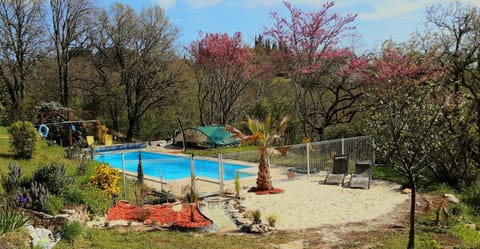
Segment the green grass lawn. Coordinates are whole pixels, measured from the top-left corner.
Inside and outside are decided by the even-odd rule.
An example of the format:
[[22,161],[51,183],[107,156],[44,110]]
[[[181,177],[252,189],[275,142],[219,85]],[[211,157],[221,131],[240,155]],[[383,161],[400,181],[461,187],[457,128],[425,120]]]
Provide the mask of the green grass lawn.
[[200,234],[184,233],[172,231],[141,232],[131,231],[120,231],[113,229],[86,229],[81,238],[74,242],[73,246],[66,241],[61,241],[55,248],[63,249],[72,248],[122,248],[137,249],[150,248],[175,249],[179,248],[202,249],[206,248],[211,249],[222,249],[226,248],[230,249],[271,248],[278,248],[273,245],[282,244],[296,239],[293,234],[283,233],[278,233],[268,236],[246,235],[241,236],[235,235]]

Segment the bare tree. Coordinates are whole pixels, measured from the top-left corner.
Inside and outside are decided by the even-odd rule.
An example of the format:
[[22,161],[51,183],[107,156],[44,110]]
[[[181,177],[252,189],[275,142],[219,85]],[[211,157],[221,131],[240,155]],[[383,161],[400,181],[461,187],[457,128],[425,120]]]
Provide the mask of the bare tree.
[[164,106],[175,94],[175,85],[181,81],[177,69],[178,59],[175,54],[174,43],[178,33],[177,28],[171,24],[164,14],[163,10],[159,6],[150,7],[138,14],[130,7],[120,4],[115,4],[108,13],[104,11],[99,15],[98,22],[99,28],[92,36],[98,59],[103,62],[97,64],[99,72],[104,76],[116,78],[119,83],[116,87],[122,88],[125,101],[124,105],[126,109],[128,121],[127,139],[132,140],[138,133],[141,121],[146,112],[154,108]]
[[35,63],[43,51],[44,35],[43,11],[42,7],[43,1],[39,0],[0,0],[0,80],[7,90],[8,95],[7,106],[10,121],[21,119],[23,114],[25,93],[28,80],[32,78],[31,72]]
[[68,106],[70,95],[70,88],[71,80],[69,76],[69,62],[74,55],[72,52],[72,48],[77,48],[82,47],[86,37],[85,35],[88,28],[89,18],[91,17],[92,3],[88,0],[50,0],[51,18],[53,26],[51,37],[55,50],[56,63],[57,67],[59,92],[62,105]]

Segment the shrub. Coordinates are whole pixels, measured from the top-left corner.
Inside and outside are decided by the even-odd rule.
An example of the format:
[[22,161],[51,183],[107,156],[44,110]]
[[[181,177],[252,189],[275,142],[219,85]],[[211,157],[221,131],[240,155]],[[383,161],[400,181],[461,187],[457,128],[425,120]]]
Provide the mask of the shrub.
[[92,216],[100,216],[106,213],[110,207],[112,203],[111,198],[105,193],[101,190],[95,187],[87,187],[81,188],[70,188],[65,195],[65,201],[69,204],[74,205],[83,204],[87,207],[89,211]]
[[189,203],[194,203],[197,201],[198,197],[197,193],[194,190],[191,186],[192,185],[184,185],[182,189],[182,194],[184,201],[188,202]]
[[19,211],[11,209],[0,209],[0,236],[4,235],[4,234],[18,230],[26,224],[28,220],[28,217],[22,215]]
[[261,215],[261,211],[258,209],[257,209],[253,211],[253,222],[256,224],[260,224],[262,222]]
[[103,191],[97,188],[93,187],[88,187],[84,189],[82,189],[81,193],[83,193],[82,199],[83,201],[82,203],[86,205],[92,216],[101,216],[105,214],[108,210],[112,204],[111,196],[108,195]]
[[72,221],[65,224],[64,223],[62,234],[62,238],[63,238],[71,243],[80,236],[83,230],[83,228],[80,222],[76,221]]
[[88,168],[89,156],[87,153],[82,153],[79,162],[77,166],[76,171],[77,176],[85,176]]
[[17,164],[8,164],[9,171],[7,175],[2,175],[2,181],[1,186],[3,187],[5,194],[5,199],[7,207],[12,208],[18,207],[19,203],[19,194],[21,186],[24,184],[22,180],[22,171],[21,167]]
[[33,124],[27,121],[18,121],[8,126],[8,131],[10,135],[10,140],[11,146],[10,148],[15,158],[22,159],[27,159],[27,160],[32,158],[35,151],[35,147],[37,138],[37,132]]
[[240,198],[240,188],[241,190],[240,181],[240,177],[239,172],[236,172],[235,175],[234,181],[235,187],[236,197],[239,198]]
[[84,195],[84,191],[78,188],[69,188],[65,194],[65,201],[69,204],[75,205],[80,204],[85,204]]
[[51,165],[43,167],[34,172],[33,176],[33,180],[46,186],[49,192],[55,195],[63,194],[66,190],[66,186],[73,183],[73,178],[67,177],[65,165],[59,165],[52,163]]
[[39,211],[47,211],[48,195],[48,189],[41,183],[37,183],[39,182],[32,181],[29,189],[24,187],[21,188],[19,197],[20,196],[22,196],[26,198],[24,206],[31,209]]
[[279,218],[278,215],[273,213],[273,214],[268,215],[267,217],[267,221],[270,226],[274,227]]
[[100,189],[106,193],[111,196],[115,195],[119,192],[120,188],[117,185],[118,181],[120,178],[120,174],[119,170],[111,168],[107,165],[106,164],[102,164],[98,167],[97,167],[95,172],[93,176],[91,176],[90,181],[90,186],[94,186]]
[[141,185],[144,183],[144,176],[142,163],[142,159],[141,152],[139,152],[138,159],[137,176],[137,183]]
[[58,196],[48,195],[47,200],[46,210],[48,213],[53,215],[57,215],[64,206],[64,200],[62,197]]

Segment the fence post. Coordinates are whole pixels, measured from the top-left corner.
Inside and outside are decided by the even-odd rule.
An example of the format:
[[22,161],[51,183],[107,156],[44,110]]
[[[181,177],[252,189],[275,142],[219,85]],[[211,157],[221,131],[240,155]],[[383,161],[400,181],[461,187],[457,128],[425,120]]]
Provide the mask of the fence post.
[[223,156],[221,152],[219,155],[218,153],[219,170],[219,189],[220,193],[223,193],[224,191],[224,173],[223,160]]
[[309,154],[310,148],[309,150],[310,144],[311,143],[306,143],[306,152],[307,168],[307,176],[310,177],[310,165]]
[[191,155],[190,163],[191,179],[191,185],[192,193],[195,193],[195,176],[194,159],[194,154]]
[[372,140],[372,159],[373,157],[372,165],[375,165],[375,142],[373,137],[371,138]]
[[345,155],[345,142],[343,136],[341,140],[341,145],[342,155]]
[[124,193],[124,199],[126,199],[127,192],[125,191],[127,191],[126,184],[125,166],[124,152],[122,152],[122,169],[123,177]]

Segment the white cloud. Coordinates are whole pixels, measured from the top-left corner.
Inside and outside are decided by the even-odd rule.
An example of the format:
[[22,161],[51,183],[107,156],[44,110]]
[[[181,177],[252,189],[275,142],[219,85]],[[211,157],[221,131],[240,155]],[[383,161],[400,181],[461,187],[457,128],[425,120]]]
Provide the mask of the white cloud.
[[190,7],[195,8],[204,8],[211,7],[218,4],[222,2],[222,0],[186,0],[186,2]]
[[[375,20],[379,20],[387,18],[392,18],[401,17],[423,9],[428,5],[437,4],[448,4],[452,2],[451,0],[337,0],[335,2],[335,6],[340,8],[349,9],[350,6],[368,6],[368,11],[363,9],[359,10],[350,7],[350,13],[358,13],[360,19]],[[270,6],[283,5],[283,0],[247,0],[243,2],[247,7]],[[295,5],[307,5],[318,9],[327,1],[311,0],[288,0],[295,8]],[[472,4],[480,7],[480,0],[461,0],[470,2]]]
[[176,4],[176,0],[153,0],[154,3],[159,5],[162,8],[166,10],[167,10],[172,7]]

